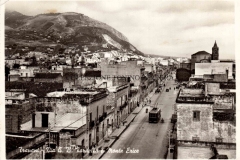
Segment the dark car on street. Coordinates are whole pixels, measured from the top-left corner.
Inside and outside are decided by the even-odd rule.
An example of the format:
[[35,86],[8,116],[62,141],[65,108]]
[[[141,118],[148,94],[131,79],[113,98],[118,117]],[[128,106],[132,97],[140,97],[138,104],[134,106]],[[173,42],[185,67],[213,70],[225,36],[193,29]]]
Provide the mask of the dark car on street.
[[160,91],[160,89],[158,87],[155,91],[155,93],[159,93]]

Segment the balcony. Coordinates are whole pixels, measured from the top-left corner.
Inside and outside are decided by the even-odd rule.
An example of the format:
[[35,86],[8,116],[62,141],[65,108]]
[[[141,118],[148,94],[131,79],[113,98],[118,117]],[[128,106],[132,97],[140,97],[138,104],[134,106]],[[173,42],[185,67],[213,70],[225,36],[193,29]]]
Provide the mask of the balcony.
[[95,122],[94,121],[90,121],[89,124],[89,129],[93,128],[95,124]]
[[104,112],[103,115],[104,120],[107,116],[107,112]]
[[104,119],[103,115],[102,117],[101,115],[99,118],[99,123],[101,123]]
[[211,98],[203,97],[179,97],[176,99],[176,103],[196,103],[196,104],[200,103],[207,104],[214,104],[214,102]]
[[217,142],[201,141],[197,141],[181,140],[177,140],[178,146],[198,147],[210,147],[213,143],[215,147],[220,147],[224,149],[224,148],[229,149],[236,149],[236,143],[231,143],[221,142]]
[[126,101],[121,107],[120,105],[120,110],[122,110],[126,107],[128,103]]

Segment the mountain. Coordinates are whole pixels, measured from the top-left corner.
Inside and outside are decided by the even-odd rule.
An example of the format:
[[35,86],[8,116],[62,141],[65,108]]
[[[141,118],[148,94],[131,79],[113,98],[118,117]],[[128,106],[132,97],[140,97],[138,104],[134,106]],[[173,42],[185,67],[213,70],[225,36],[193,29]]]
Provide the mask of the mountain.
[[33,42],[32,46],[39,43],[45,46],[46,42],[53,44],[62,44],[67,46],[71,44],[76,44],[80,46],[87,46],[88,50],[91,51],[119,50],[124,51],[130,51],[136,54],[144,55],[132,45],[124,35],[115,29],[108,25],[99,21],[93,19],[85,15],[78,13],[69,12],[65,13],[55,13],[41,14],[34,16],[27,16],[15,11],[13,12],[5,12],[5,25],[6,27],[5,32],[8,38],[6,41],[12,41],[16,40],[16,43],[20,43]]
[[6,11],[5,16],[5,25],[11,28],[16,28],[22,25],[26,22],[25,20],[31,16],[27,16],[15,11]]

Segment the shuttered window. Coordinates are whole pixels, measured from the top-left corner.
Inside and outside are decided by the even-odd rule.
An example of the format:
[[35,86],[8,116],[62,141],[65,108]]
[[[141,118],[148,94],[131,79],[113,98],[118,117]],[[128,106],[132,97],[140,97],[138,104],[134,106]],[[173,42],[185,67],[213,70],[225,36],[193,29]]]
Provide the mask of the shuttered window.
[[193,111],[193,121],[200,121],[200,111]]

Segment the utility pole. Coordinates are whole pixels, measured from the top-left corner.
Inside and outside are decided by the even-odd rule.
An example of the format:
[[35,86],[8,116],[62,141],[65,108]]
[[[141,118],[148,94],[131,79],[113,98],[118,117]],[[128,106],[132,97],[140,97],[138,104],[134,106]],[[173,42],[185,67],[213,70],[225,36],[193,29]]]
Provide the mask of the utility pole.
[[51,123],[49,121],[48,125],[49,137],[49,148],[50,146],[50,135],[51,127]]

